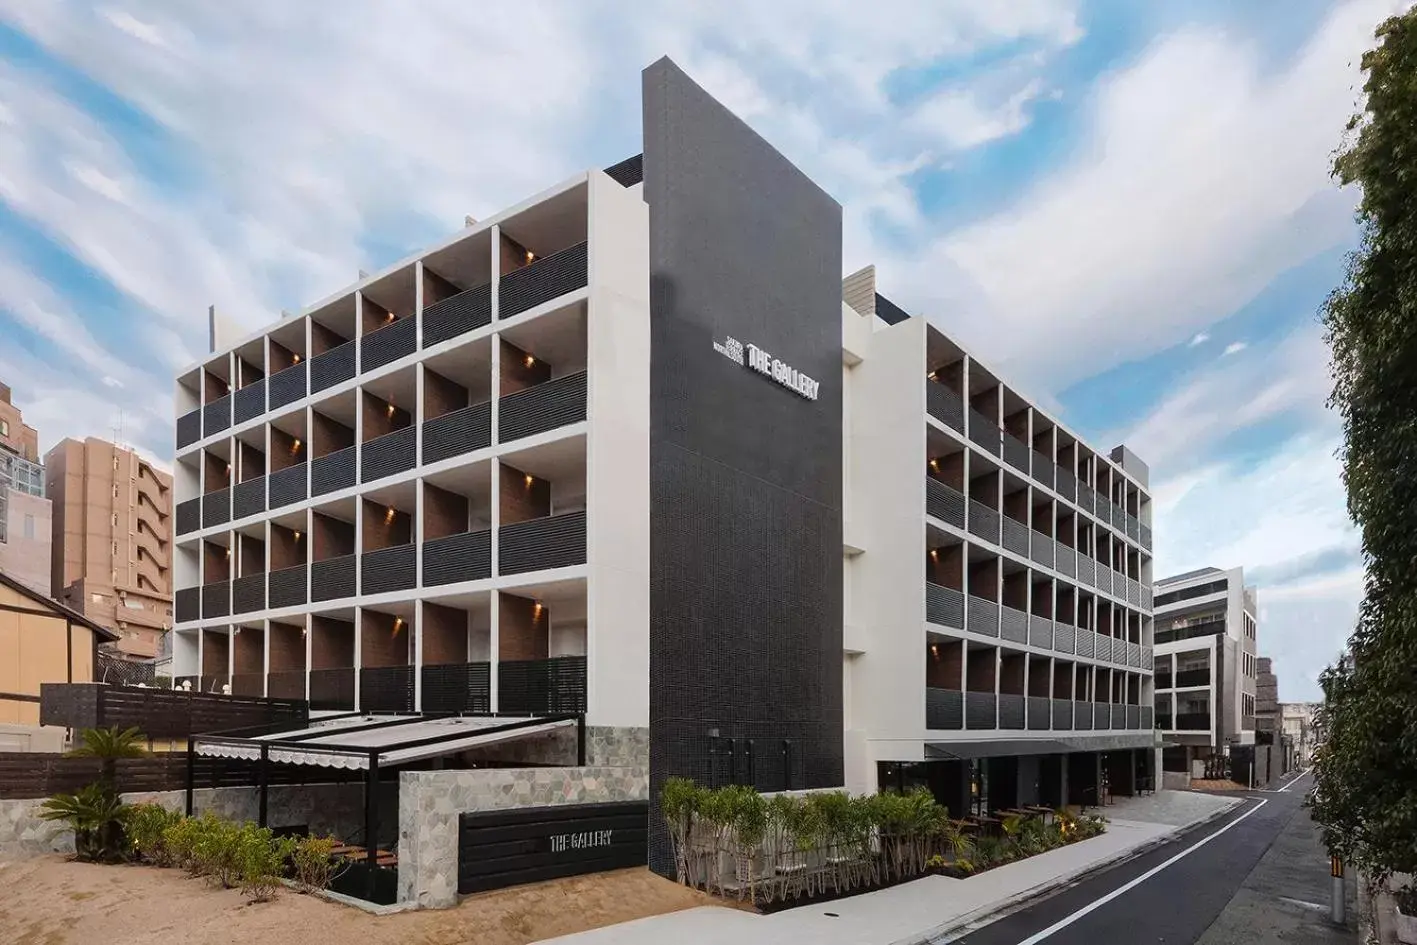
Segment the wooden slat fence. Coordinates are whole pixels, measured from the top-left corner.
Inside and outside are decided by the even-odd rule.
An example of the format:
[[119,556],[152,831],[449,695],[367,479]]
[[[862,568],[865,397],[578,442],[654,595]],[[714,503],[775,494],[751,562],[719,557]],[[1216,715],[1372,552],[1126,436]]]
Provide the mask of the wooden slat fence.
[[265,725],[291,723],[292,728],[303,726],[309,719],[308,704],[302,700],[281,699],[95,684],[46,684],[41,685],[41,724],[78,728],[114,726],[120,728],[136,727],[147,739],[185,739],[194,735]]
[[[72,793],[98,779],[101,763],[95,759],[70,757],[50,753],[0,752],[0,799],[41,798],[57,793]],[[122,793],[185,790],[187,755],[183,752],[116,761],[117,786]],[[199,788],[254,786],[258,783],[255,763],[239,760],[198,757],[194,766],[194,787]],[[362,777],[363,772],[271,764],[269,771],[269,784],[338,783]]]

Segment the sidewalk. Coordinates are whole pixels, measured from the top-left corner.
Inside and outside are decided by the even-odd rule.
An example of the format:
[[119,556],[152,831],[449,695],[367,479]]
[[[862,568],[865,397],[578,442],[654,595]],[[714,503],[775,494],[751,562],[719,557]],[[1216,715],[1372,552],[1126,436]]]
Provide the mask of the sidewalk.
[[1162,842],[1186,827],[1217,817],[1239,803],[1241,799],[1163,790],[1156,795],[1122,800],[1103,811],[1111,822],[1106,834],[964,879],[931,876],[890,888],[764,916],[724,907],[701,907],[555,939],[541,945],[646,945],[672,942],[677,945],[793,945],[807,941],[819,945],[902,945],[925,942],[955,928],[982,918]]

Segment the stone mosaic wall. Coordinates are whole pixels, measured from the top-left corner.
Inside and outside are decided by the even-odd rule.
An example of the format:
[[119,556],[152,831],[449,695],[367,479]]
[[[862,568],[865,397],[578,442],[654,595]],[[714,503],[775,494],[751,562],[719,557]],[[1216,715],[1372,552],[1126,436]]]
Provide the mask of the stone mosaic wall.
[[648,765],[548,768],[512,768],[451,771],[404,772],[400,776],[399,817],[399,900],[433,908],[451,907],[457,904],[458,830],[460,813],[518,808],[648,799]]
[[16,859],[50,853],[72,853],[74,848],[72,835],[61,825],[44,822],[38,818],[38,810],[43,799],[9,799],[0,801],[0,861]]
[[[472,750],[462,754],[466,761],[487,763],[553,765],[575,765],[577,758],[577,738],[575,726],[566,726],[547,734]],[[632,766],[648,764],[649,728],[631,727],[587,726],[586,764],[593,766]]]

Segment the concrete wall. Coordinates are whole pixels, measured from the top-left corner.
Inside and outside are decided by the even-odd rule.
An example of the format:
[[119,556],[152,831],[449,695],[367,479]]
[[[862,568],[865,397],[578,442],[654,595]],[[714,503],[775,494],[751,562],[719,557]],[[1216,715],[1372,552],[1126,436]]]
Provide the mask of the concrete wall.
[[[49,499],[9,489],[7,493],[7,540],[0,543],[0,571],[46,597],[52,595],[50,556],[51,552],[52,505]],[[27,537],[26,520],[29,524]]]

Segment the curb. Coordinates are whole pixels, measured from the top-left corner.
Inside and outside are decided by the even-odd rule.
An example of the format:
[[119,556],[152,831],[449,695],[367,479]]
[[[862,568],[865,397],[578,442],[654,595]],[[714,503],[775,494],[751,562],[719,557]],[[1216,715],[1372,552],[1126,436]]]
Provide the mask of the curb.
[[1032,903],[1061,888],[1071,885],[1079,878],[1111,868],[1173,841],[1180,834],[1206,825],[1232,812],[1243,798],[1234,803],[1190,824],[1173,828],[1170,832],[1143,842],[1137,846],[1102,860],[1039,884],[1005,900],[996,901],[933,928],[894,941],[889,945],[931,945],[946,936],[983,920],[1000,916],[1004,913]]

